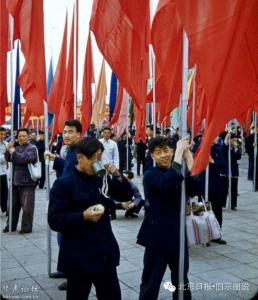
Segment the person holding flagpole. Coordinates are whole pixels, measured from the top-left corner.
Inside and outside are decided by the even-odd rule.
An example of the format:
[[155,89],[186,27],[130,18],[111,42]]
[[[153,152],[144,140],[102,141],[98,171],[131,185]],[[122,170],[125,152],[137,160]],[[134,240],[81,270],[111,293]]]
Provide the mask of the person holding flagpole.
[[[162,279],[168,265],[171,271],[171,281],[175,288],[174,296],[178,296],[179,288],[179,280],[178,276],[179,270],[180,225],[180,208],[181,186],[183,179],[181,172],[182,160],[185,160],[189,170],[192,168],[193,160],[190,150],[190,144],[188,139],[184,138],[178,141],[173,161],[172,162],[173,153],[171,140],[163,137],[156,137],[151,140],[149,144],[149,151],[152,158],[157,165],[145,172],[143,182],[145,199],[148,199],[149,204],[146,210],[144,219],[137,237],[137,243],[145,247],[145,252],[144,254],[142,279],[140,287],[140,300],[151,300],[158,299],[159,290]],[[190,289],[187,289],[188,279],[187,275],[189,266],[188,257],[188,251],[185,247],[184,281],[186,289],[184,291],[184,299],[191,299],[191,294]]]

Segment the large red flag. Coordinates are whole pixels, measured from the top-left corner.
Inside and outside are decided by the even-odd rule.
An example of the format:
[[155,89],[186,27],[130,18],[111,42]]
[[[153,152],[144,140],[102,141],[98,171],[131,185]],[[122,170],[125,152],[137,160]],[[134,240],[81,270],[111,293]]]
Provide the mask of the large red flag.
[[189,1],[191,0],[175,0],[177,9],[189,39],[192,62],[196,63],[200,77],[200,82],[205,89],[207,102],[206,126],[200,150],[196,158],[192,173],[194,175],[199,173],[205,168],[208,163],[211,145],[217,135],[224,127],[227,122],[236,116],[247,110],[253,103],[257,101],[258,94],[257,87],[257,52],[253,51],[257,47],[258,25],[257,27],[258,13],[257,7],[258,3],[256,0],[245,1],[243,0],[228,0],[222,1],[204,0]]
[[74,115],[74,61],[74,13],[73,15],[72,26],[70,36],[69,54],[67,68],[66,67],[65,83],[63,87],[63,94],[62,99],[59,116],[58,119],[58,127],[60,132],[62,132],[64,125],[65,121],[69,119],[73,119]]
[[49,111],[54,113],[55,114],[54,118],[54,122],[52,132],[51,139],[55,138],[59,131],[58,128],[58,121],[61,103],[63,94],[63,88],[65,84],[66,67],[67,47],[67,15],[66,13],[66,18],[64,30],[63,34],[63,38],[60,52],[57,66],[55,72],[51,87],[50,93],[48,99],[48,107]]
[[67,45],[67,14],[66,16],[65,26],[64,29],[62,43],[60,52],[57,66],[55,72],[51,87],[49,96],[48,97],[48,107],[49,111],[55,114],[59,114],[60,106],[62,98],[63,86],[64,88],[65,81],[66,67]]
[[94,77],[94,71],[93,62],[92,51],[91,40],[90,31],[89,31],[87,44],[85,57],[84,68],[83,78],[82,95],[82,103],[81,108],[82,122],[83,132],[85,132],[89,129],[92,111],[92,83],[94,83],[95,82]]
[[146,87],[148,75],[148,53],[149,31],[149,0],[130,1],[120,0],[94,0],[91,19],[90,23],[90,27],[94,34],[99,48],[108,63],[117,76],[122,85],[132,97],[136,105],[140,108],[145,106]]
[[0,12],[0,41],[1,39],[0,46],[0,108],[1,106],[0,113],[0,125],[5,123],[5,111],[7,104],[8,106],[7,95],[7,62],[8,40],[8,13],[6,7],[6,3],[5,1],[1,1]]
[[173,109],[178,106],[181,90],[182,68],[182,45],[183,29],[181,21],[176,9],[174,0],[160,0],[157,9],[157,11],[153,20],[151,35],[152,43],[156,58],[156,99],[157,103],[160,103],[160,122],[162,122],[166,116],[168,116]]
[[19,84],[23,92],[23,95],[26,100],[27,109],[36,116],[41,116],[44,112],[43,103],[46,98],[46,79],[45,56],[44,33],[44,23],[43,4],[43,0],[6,0],[7,8],[14,18],[15,37],[21,40],[21,49],[25,58],[25,63],[19,79]]

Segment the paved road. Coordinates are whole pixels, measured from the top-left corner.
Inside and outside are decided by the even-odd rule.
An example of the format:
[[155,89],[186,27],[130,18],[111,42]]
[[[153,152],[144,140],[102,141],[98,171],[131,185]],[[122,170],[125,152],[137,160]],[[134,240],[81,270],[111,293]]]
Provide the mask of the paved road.
[[[193,299],[199,300],[206,299],[212,300],[227,299],[231,300],[250,299],[258,289],[258,193],[253,193],[251,183],[246,180],[247,168],[246,157],[241,160],[239,191],[238,212],[224,210],[223,237],[229,242],[226,246],[212,243],[210,248],[195,248],[190,250],[190,280],[192,289]],[[1,234],[1,293],[9,296],[9,299],[65,300],[65,292],[58,291],[57,286],[63,281],[59,279],[49,279],[47,275],[47,231],[45,190],[36,190],[36,203],[33,233],[27,235],[9,234]],[[118,219],[112,222],[113,230],[120,246],[121,254],[121,262],[118,270],[123,300],[133,300],[138,299],[140,281],[142,269],[143,248],[135,244],[137,233],[143,218],[143,212],[138,219],[125,219],[122,211],[118,211]],[[58,248],[56,241],[56,233],[52,231],[52,272],[56,267]],[[159,300],[171,299],[171,293],[161,286]],[[167,271],[164,277],[164,282],[170,280],[169,272]],[[142,178],[137,177],[135,181],[142,189],[141,182]],[[1,218],[1,229],[5,224],[6,218]],[[93,287],[90,299],[96,299]]]

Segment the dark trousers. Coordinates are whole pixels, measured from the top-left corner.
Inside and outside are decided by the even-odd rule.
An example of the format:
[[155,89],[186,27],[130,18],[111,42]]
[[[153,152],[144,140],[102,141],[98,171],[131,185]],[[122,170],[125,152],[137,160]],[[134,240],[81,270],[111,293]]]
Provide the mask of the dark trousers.
[[41,161],[41,178],[39,180],[38,185],[39,183],[39,188],[42,189],[44,188],[45,180],[45,161],[43,161],[45,160]]
[[91,290],[92,284],[94,284],[96,291],[96,298],[99,300],[105,300],[109,299],[116,300],[121,300],[121,292],[118,279],[117,274],[116,268],[115,267],[110,270],[105,272],[92,275],[84,276],[83,275],[71,276],[68,273],[67,282],[67,300],[87,300]]
[[[237,203],[238,185],[238,178],[231,178],[231,209],[237,207]],[[226,207],[228,193],[229,191],[229,181],[228,177],[222,177],[223,187],[223,191],[222,195],[223,199],[223,206]]]
[[1,192],[0,195],[1,195],[0,204],[2,212],[6,212],[7,210],[7,206],[8,192],[7,175],[1,175],[0,178],[0,188]]
[[[120,174],[123,174],[123,171],[127,169],[127,160],[124,160],[120,159],[119,164],[119,170]],[[128,165],[128,170],[131,170],[131,161],[129,158]]]
[[141,157],[142,156],[137,156],[137,175],[140,175],[141,171],[140,173],[141,167],[141,163],[143,166],[143,170],[145,167],[145,156]]
[[[25,232],[29,232],[32,231],[33,217],[34,213],[35,199],[35,186],[13,186],[13,193],[12,214],[12,231],[16,230],[19,218],[19,216],[21,208],[22,208],[23,213],[22,215],[21,230]],[[8,216],[7,222],[7,226],[9,226],[9,218]]]
[[217,220],[221,228],[222,228],[223,217],[222,214],[222,205],[220,199],[210,199],[210,201],[212,205],[212,209]]
[[175,255],[170,257],[168,257],[158,254],[147,248],[146,247],[144,255],[144,267],[142,275],[142,281],[140,287],[140,291],[139,300],[154,300],[158,299],[159,290],[167,265],[168,265],[171,271],[171,280],[172,284],[176,287],[176,290],[173,294],[173,299],[178,299],[178,289],[179,287],[184,289],[184,300],[188,300],[191,299],[191,293],[189,287],[189,283],[187,275],[189,267],[189,262],[188,249],[185,253],[184,278],[184,287],[180,287],[178,278],[179,268],[179,256]]

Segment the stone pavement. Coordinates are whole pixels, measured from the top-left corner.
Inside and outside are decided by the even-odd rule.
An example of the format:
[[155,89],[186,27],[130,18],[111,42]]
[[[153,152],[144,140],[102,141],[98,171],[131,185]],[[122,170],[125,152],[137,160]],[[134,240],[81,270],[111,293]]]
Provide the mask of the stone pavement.
[[[247,169],[246,156],[241,162],[239,189],[238,212],[224,210],[223,235],[228,244],[224,245],[213,244],[208,248],[195,248],[190,250],[190,273],[189,278],[191,283],[193,299],[200,300],[204,299],[212,300],[227,299],[231,300],[250,299],[258,290],[258,193],[253,192],[251,183],[246,180]],[[47,232],[46,211],[45,190],[36,190],[36,204],[33,233],[25,235],[14,233],[1,234],[1,293],[10,299],[18,299],[61,300],[65,299],[65,292],[59,291],[56,287],[64,280],[60,279],[49,279],[47,273]],[[119,244],[121,253],[121,261],[118,270],[123,300],[133,300],[138,299],[140,281],[142,270],[143,248],[135,244],[137,233],[143,218],[143,212],[138,219],[125,219],[123,211],[117,211],[118,219],[112,222],[112,227]],[[58,250],[56,239],[56,233],[52,231],[52,271],[56,271],[56,265]],[[171,299],[171,293],[161,285],[159,299]],[[167,269],[163,282],[171,280]],[[6,221],[6,218],[1,217],[1,233]],[[135,181],[141,187],[142,178],[137,177]],[[91,292],[90,299],[96,299],[93,287]]]

